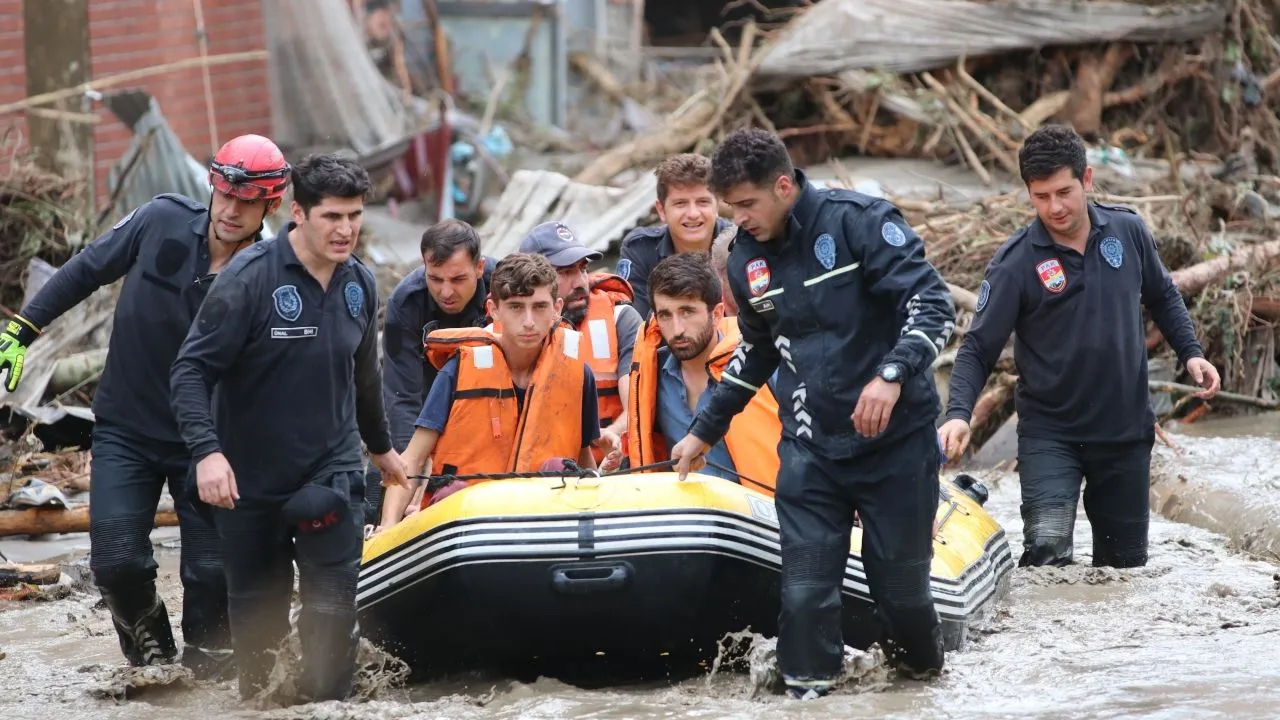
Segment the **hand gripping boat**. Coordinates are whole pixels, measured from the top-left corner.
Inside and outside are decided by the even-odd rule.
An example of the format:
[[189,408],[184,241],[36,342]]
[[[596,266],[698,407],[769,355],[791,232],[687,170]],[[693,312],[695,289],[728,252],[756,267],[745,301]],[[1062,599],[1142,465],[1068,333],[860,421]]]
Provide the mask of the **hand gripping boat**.
[[[780,556],[778,527],[772,498],[748,487],[695,472],[682,483],[673,472],[588,477],[506,479],[474,484],[417,513],[366,541],[358,584],[359,621],[363,635],[407,661],[419,674],[494,667],[521,667],[604,658],[640,664],[660,657],[711,660],[723,635],[745,629],[776,637],[780,602]],[[959,484],[944,481],[937,513],[931,583],[948,650],[962,646],[971,623],[990,612],[1007,587],[1014,562],[1003,530],[980,506],[986,490],[963,475]],[[880,634],[860,557],[862,530],[854,527],[843,587],[844,643],[866,649]]]

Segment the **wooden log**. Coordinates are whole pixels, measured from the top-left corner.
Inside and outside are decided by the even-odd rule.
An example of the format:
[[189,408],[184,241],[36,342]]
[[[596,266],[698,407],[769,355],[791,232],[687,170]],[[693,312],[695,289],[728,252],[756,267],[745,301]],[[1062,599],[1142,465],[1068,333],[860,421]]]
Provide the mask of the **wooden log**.
[[61,567],[56,564],[22,564],[0,563],[0,588],[24,584],[47,585],[57,583],[61,575]]
[[[57,533],[88,532],[90,525],[90,509],[88,505],[65,509],[43,508],[34,508],[23,510],[0,510],[0,537],[18,535]],[[157,512],[154,527],[176,526],[178,522],[176,512],[170,508],[162,508]]]
[[1259,274],[1264,273],[1280,259],[1280,240],[1273,240],[1269,242],[1245,246],[1228,255],[1223,256],[1178,270],[1171,273],[1172,278],[1182,294],[1191,295],[1197,294],[1207,286],[1222,279],[1232,272],[1247,268]]
[[1101,128],[1104,96],[1114,81],[1117,72],[1130,55],[1133,46],[1110,44],[1103,55],[1091,52],[1085,52],[1078,63],[1076,77],[1070,100],[1061,117],[1083,136],[1096,136]]
[[1017,378],[1009,374],[1004,374],[998,377],[993,387],[983,392],[975,404],[970,421],[970,428],[975,431],[981,429],[987,425],[992,418],[997,416],[999,410],[1012,399]]
[[946,284],[953,297],[956,308],[974,312],[977,304],[977,295],[965,289],[950,283]]

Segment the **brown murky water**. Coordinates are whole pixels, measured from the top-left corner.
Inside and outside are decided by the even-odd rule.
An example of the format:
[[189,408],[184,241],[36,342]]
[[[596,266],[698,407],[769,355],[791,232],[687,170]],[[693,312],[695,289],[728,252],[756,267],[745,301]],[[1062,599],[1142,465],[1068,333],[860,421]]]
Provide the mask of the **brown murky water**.
[[[498,718],[516,720],[551,718],[949,718],[1156,718],[1276,718],[1280,709],[1280,563],[1247,557],[1230,549],[1225,536],[1153,516],[1151,563],[1131,572],[1088,568],[1091,550],[1088,526],[1081,514],[1076,536],[1077,558],[1087,564],[1064,569],[1016,570],[1012,591],[995,618],[964,651],[950,654],[946,674],[930,684],[892,680],[876,670],[827,698],[803,703],[757,692],[747,672],[729,672],[672,685],[659,684],[587,691],[548,678],[526,684],[495,678],[472,677],[411,688],[392,699],[361,704],[330,703],[265,712],[250,710],[234,699],[230,684],[152,692],[122,703],[92,698],[89,691],[120,658],[107,615],[88,594],[52,603],[12,605],[0,612],[0,717],[51,720],[92,717],[136,719],[234,717],[259,718]],[[1268,436],[1273,439],[1174,437],[1183,452],[1179,457],[1162,448],[1156,452],[1189,476],[1274,502],[1280,497],[1280,415],[1223,431]],[[988,506],[1009,531],[1017,553],[1020,549],[1017,477],[986,477],[993,493]],[[176,609],[176,550],[164,551],[162,571],[171,611]],[[1211,433],[1209,424],[1188,431]]]

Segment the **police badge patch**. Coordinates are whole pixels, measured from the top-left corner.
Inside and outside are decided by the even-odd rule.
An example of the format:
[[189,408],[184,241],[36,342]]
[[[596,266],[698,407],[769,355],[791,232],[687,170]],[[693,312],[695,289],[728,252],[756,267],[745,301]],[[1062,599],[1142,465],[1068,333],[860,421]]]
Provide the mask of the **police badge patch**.
[[284,285],[277,288],[272,294],[277,314],[287,322],[294,322],[300,317],[302,309],[300,296],[295,285]]
[[766,260],[760,256],[748,262],[746,269],[747,278],[749,286],[749,290],[752,296],[760,296],[768,289],[771,279],[770,270]]
[[816,238],[814,246],[815,255],[825,270],[830,270],[834,267],[836,260],[836,252],[833,238],[830,234],[824,233]]
[[359,317],[363,305],[364,297],[362,288],[356,282],[352,281],[347,283],[344,288],[344,296],[348,310],[353,318]]
[[618,261],[616,269],[616,274],[625,280],[629,280],[632,264],[630,260],[623,258]]
[[981,312],[987,303],[989,299],[991,287],[989,281],[985,280],[980,285],[975,308],[975,313]]
[[1105,261],[1114,269],[1119,269],[1123,262],[1123,247],[1121,242],[1116,236],[1108,236],[1101,241],[1100,246],[1100,251]]
[[882,238],[890,245],[896,247],[901,247],[905,245],[906,241],[905,233],[896,224],[891,221],[887,221],[882,225],[881,232]]

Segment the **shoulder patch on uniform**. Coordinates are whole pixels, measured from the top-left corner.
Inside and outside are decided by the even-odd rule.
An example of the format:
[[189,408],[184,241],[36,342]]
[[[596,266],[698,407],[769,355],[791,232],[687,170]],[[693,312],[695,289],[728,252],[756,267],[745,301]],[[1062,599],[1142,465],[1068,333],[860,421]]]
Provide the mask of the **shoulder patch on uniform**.
[[1115,269],[1119,269],[1123,262],[1123,243],[1115,236],[1108,236],[1103,239],[1099,245],[1100,252],[1108,265]]
[[131,221],[135,216],[138,210],[136,207],[118,221],[112,226],[112,230],[119,230]]
[[630,274],[632,267],[632,263],[630,259],[623,258],[618,261],[616,269],[616,274],[625,280],[629,280]]
[[881,235],[885,242],[894,247],[901,247],[905,245],[907,241],[906,235],[900,227],[891,220],[886,220],[881,227]]
[[155,197],[155,199],[164,199],[181,205],[195,212],[204,212],[206,209],[205,205],[187,196],[175,193],[163,193]]
[[984,280],[980,285],[975,308],[975,313],[980,313],[984,308],[989,300],[991,288],[990,282],[988,280]]
[[354,281],[349,281],[344,288],[344,297],[348,311],[353,318],[358,318],[363,307],[364,301],[364,292],[361,286]]
[[1039,263],[1036,267],[1036,271],[1042,284],[1048,291],[1056,294],[1062,292],[1066,287],[1067,280],[1064,269],[1058,259],[1052,258]]
[[836,251],[833,237],[827,233],[823,233],[816,238],[814,245],[814,252],[819,262],[825,270],[830,270],[834,267],[836,260]]
[[762,257],[756,257],[748,262],[746,266],[746,274],[749,290],[752,296],[759,296],[768,290],[771,280],[771,273],[767,261]]
[[293,322],[299,319],[302,309],[302,302],[296,286],[290,284],[278,287],[272,292],[276,313],[287,322]]

